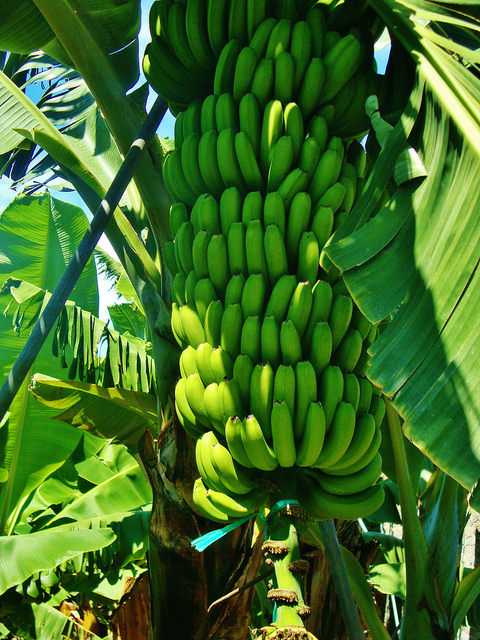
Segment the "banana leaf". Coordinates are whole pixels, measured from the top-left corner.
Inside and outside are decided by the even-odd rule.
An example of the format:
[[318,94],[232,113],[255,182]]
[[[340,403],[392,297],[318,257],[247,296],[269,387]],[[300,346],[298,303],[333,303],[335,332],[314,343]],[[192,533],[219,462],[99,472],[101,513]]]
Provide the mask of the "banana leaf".
[[[480,80],[467,67],[478,63],[478,23],[469,17],[467,3],[459,3],[453,8],[425,1],[369,0],[398,40],[414,58],[419,74],[417,90],[425,83],[422,107],[416,111],[416,124],[408,143],[416,149],[429,175],[422,181],[410,181],[396,190],[382,212],[366,224],[359,211],[352,211],[348,237],[341,233],[326,251],[343,273],[346,284],[360,308],[376,323],[392,314],[393,320],[372,348],[368,376],[391,398],[404,421],[404,434],[440,468],[469,490],[473,490],[480,477],[479,377],[476,354],[480,346],[478,325],[480,236],[478,213],[480,202]],[[369,177],[371,194],[375,179],[392,169],[395,157],[381,154]],[[470,503],[476,509],[480,508],[480,497],[475,492]],[[453,27],[460,28],[463,38],[458,37]]]

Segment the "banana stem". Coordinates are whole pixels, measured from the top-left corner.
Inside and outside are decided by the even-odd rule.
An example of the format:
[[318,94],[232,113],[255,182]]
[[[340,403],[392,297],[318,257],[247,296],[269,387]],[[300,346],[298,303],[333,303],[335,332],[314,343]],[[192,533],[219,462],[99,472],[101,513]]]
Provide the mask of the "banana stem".
[[319,524],[322,539],[336,589],[337,596],[350,640],[363,640],[364,636],[363,632],[359,619],[357,609],[345,566],[333,520],[321,521],[317,524]]

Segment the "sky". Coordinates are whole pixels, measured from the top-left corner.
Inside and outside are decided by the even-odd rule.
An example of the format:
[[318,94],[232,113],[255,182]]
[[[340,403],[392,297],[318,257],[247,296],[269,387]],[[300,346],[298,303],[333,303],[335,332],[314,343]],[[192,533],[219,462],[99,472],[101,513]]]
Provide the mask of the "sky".
[[[110,284],[100,277],[99,281],[100,307],[100,316],[104,321],[108,320],[107,306],[115,303],[118,299]],[[153,0],[142,0],[142,22],[139,34],[139,47],[140,59],[142,59],[144,50],[150,39],[148,24],[148,12]],[[13,200],[17,193],[10,188],[12,182],[9,178],[4,177],[0,179],[0,212]],[[383,74],[387,62],[390,48],[387,39],[383,38],[379,42],[375,54],[378,71]],[[76,192],[53,192],[53,196],[78,206],[84,210],[90,220],[92,215]],[[174,124],[174,118],[168,111],[157,130],[159,137],[168,137],[173,138]],[[104,235],[98,244],[106,251],[114,255],[113,249]],[[148,110],[157,95],[151,91],[147,104]],[[138,84],[144,82],[143,73]]]

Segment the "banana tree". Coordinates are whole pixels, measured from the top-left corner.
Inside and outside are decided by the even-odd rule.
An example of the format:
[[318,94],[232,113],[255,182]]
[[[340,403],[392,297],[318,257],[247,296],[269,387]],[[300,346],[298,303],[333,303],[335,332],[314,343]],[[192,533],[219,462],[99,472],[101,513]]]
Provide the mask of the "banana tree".
[[[409,1],[373,0],[352,16],[352,2],[332,14],[332,23],[340,31],[361,20],[377,34],[386,25],[394,43],[385,81],[387,92],[371,119],[378,130],[367,144],[372,165],[363,195],[325,252],[343,275],[346,286],[365,315],[374,323],[392,315],[392,321],[372,347],[369,374],[405,419],[404,433],[443,470],[471,492],[479,479],[474,358],[477,336],[473,311],[476,300],[477,233],[474,216],[477,206],[478,133],[477,28],[476,9],[470,2],[454,4]],[[117,163],[134,136],[143,111],[133,108],[124,94],[134,78],[138,2],[102,3],[105,13],[82,2],[37,0],[13,7],[9,1],[0,3],[5,12],[0,41],[3,48],[24,53],[38,48],[79,71],[107,125],[107,145]],[[162,267],[162,248],[168,236],[167,199],[158,168],[165,150],[157,140],[138,172],[123,209],[117,210],[109,235],[145,311],[153,348],[156,370],[166,374],[157,379],[160,399],[168,421],[166,393],[173,381],[172,364],[176,354],[169,341],[165,311],[167,274]],[[152,522],[154,549],[151,558],[152,575],[158,576],[159,624],[167,635],[176,628],[165,623],[185,608],[181,600],[159,584],[162,573],[172,578],[179,557],[204,577],[209,567],[188,546],[198,527],[185,486],[193,475],[191,446],[177,427],[167,426],[160,439],[160,469],[152,442],[145,438],[140,451],[157,499]],[[59,132],[4,75],[2,82],[6,153],[29,141],[45,150],[90,206],[104,193],[107,181],[103,166],[93,163],[80,138]],[[423,170],[414,172],[410,163],[395,162],[407,145],[416,149]],[[174,550],[165,526],[172,508],[172,494],[179,512]],[[132,228],[138,232],[147,224],[150,232],[146,245],[133,233],[123,236],[121,231]],[[198,592],[194,579],[184,591],[186,599],[197,603]],[[225,633],[232,609],[228,609],[221,620]],[[237,575],[249,574],[245,566],[237,566]],[[210,559],[221,556],[221,542]],[[243,537],[235,548],[245,550]],[[192,615],[192,629],[199,622]],[[474,492],[471,503],[475,507],[477,498]]]

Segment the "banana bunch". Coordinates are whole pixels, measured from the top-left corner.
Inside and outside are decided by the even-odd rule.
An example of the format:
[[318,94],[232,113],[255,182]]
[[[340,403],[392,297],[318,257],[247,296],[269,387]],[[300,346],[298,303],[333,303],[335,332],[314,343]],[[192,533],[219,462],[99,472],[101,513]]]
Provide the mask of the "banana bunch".
[[[171,242],[165,243],[164,260],[172,275],[172,331],[181,348],[180,377],[175,389],[175,408],[181,424],[196,442],[196,459],[199,475],[192,498],[200,512],[216,522],[227,522],[269,507],[288,484],[288,499],[298,499],[313,518],[357,518],[375,511],[382,503],[380,440],[385,407],[382,398],[366,378],[367,352],[378,332],[354,305],[335,266],[329,261],[323,249],[344,222],[362,190],[366,166],[364,149],[353,138],[367,128],[362,103],[375,84],[368,66],[371,54],[356,34],[328,31],[323,5],[306,2],[277,2],[228,0],[172,2],[157,0],[151,14],[152,37],[171,53],[169,61],[150,66],[152,85],[180,108],[175,125],[175,149],[164,160],[163,178],[173,201],[170,211]],[[189,88],[161,86],[167,75]]]

